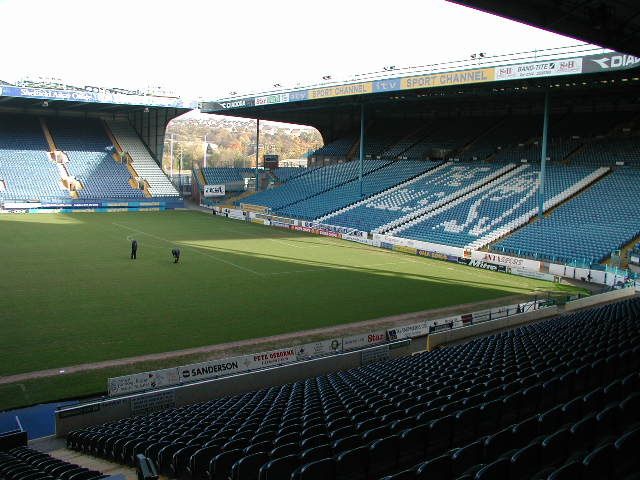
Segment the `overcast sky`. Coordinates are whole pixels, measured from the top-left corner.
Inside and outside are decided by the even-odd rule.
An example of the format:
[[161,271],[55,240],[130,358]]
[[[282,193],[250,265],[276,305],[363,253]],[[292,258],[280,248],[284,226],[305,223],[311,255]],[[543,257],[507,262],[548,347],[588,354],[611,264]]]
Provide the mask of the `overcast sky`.
[[211,99],[227,96],[231,91],[244,92],[259,91],[278,83],[288,87],[316,82],[324,75],[347,79],[357,73],[376,71],[389,64],[400,67],[467,58],[474,52],[485,52],[489,55],[578,44],[578,41],[439,0],[405,0],[401,2],[370,0],[262,0],[112,0],[101,2],[94,0],[0,0],[0,46],[0,80],[15,81],[26,76],[54,76],[75,84],[130,88],[139,88],[154,85],[170,88],[183,96],[201,96]]

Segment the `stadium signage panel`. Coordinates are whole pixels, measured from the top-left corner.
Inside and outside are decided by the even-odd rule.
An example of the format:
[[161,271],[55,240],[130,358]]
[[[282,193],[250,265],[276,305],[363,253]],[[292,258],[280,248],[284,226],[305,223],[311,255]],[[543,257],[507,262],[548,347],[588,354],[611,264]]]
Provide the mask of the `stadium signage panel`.
[[402,78],[401,83],[401,89],[407,89],[430,88],[445,86],[478,83],[488,82],[494,80],[494,68],[486,68],[482,69],[468,70],[442,73],[425,75]]
[[577,74],[582,73],[582,58],[573,58],[569,59],[519,64],[500,67],[495,67],[495,80],[507,80],[538,77],[558,76],[562,75]]
[[289,93],[283,93],[281,94],[277,94],[258,97],[255,98],[255,106],[271,104],[285,103],[290,101],[290,97]]
[[130,95],[107,92],[93,92],[74,90],[62,90],[42,88],[7,86],[2,86],[2,96],[33,98],[48,100],[56,100],[91,103],[102,103],[166,107],[183,108],[197,108],[197,102],[178,98],[147,96],[143,95]]
[[215,378],[232,374],[243,372],[249,370],[251,365],[251,361],[250,356],[241,356],[209,361],[177,367],[180,374],[180,383],[194,381],[211,378]]
[[111,396],[168,386],[179,383],[178,371],[175,367],[159,370],[112,378],[108,379],[108,394]]
[[253,368],[261,368],[269,366],[281,365],[293,362],[297,360],[296,355],[296,349],[292,348],[282,349],[252,354]]
[[604,55],[585,57],[586,62],[582,73],[587,73],[608,70],[628,69],[636,67],[640,62],[640,57],[630,55],[614,53],[609,53],[611,54]]
[[386,342],[386,331],[378,331],[376,332],[372,332],[368,334],[363,334],[346,337],[345,336],[342,340],[343,351],[347,351],[355,349],[362,348],[367,346],[380,344]]
[[373,91],[373,82],[364,82],[362,83],[358,83],[312,89],[308,91],[308,98],[313,100],[314,99],[329,98],[354,95],[360,95],[374,92]]
[[606,54],[592,55],[563,59],[543,61],[438,73],[406,77],[394,77],[372,81],[309,89],[216,102],[205,102],[203,110],[206,112],[273,104],[383,92],[391,92],[412,89],[427,88],[527,78],[538,78],[612,70],[628,69],[640,66],[640,57],[614,52]]
[[299,360],[311,358],[337,353],[342,351],[342,339],[335,338],[333,339],[315,342],[302,345],[296,347],[296,358]]
[[458,263],[466,265],[477,268],[479,268],[491,271],[502,272],[506,272],[506,265],[499,265],[492,263],[487,262],[478,259],[458,258]]
[[539,261],[520,258],[480,251],[471,251],[471,259],[494,264],[502,265],[514,268],[530,270],[531,271],[539,271],[541,266]]
[[212,197],[225,196],[225,186],[226,185],[223,184],[219,185],[205,185],[204,188],[204,197]]

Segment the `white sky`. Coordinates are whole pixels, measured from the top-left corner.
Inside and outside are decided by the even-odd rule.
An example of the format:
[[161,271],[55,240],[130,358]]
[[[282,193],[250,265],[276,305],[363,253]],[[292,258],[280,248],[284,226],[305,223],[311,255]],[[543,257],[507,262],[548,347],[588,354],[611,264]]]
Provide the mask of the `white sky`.
[[0,80],[15,81],[26,76],[57,76],[73,84],[129,88],[162,86],[187,97],[201,96],[210,99],[225,97],[233,90],[239,93],[261,91],[279,83],[286,87],[318,82],[323,75],[331,74],[334,79],[350,77],[357,73],[376,71],[387,65],[401,67],[468,58],[471,53],[483,51],[489,55],[579,44],[577,41],[439,0],[406,0],[399,2],[372,0],[126,0],[97,1],[93,0],[0,0],[0,46]]

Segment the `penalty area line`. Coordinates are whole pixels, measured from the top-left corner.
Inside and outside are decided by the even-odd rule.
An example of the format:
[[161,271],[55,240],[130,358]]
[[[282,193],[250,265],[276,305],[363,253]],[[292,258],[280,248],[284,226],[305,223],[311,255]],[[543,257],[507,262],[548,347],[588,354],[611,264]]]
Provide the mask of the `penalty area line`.
[[[229,261],[225,260],[213,255],[203,252],[196,248],[182,245],[182,247],[190,250],[203,256],[207,257],[224,264],[231,266],[240,270],[248,272],[258,276],[264,276],[264,275],[256,271],[246,267],[241,266]],[[170,244],[175,245],[178,243],[156,235],[148,233],[132,227],[114,222],[111,223],[118,227],[126,229]]]

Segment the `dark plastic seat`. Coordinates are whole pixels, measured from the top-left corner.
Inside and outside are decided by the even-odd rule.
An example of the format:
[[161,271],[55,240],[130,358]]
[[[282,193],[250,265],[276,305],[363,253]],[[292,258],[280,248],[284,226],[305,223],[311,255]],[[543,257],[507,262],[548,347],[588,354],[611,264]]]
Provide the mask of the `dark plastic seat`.
[[398,436],[392,435],[377,440],[372,443],[369,448],[369,469],[368,467],[369,476],[378,477],[390,472],[398,466]]
[[541,413],[539,417],[539,426],[538,426],[540,434],[544,434],[548,435],[559,429],[563,424],[562,405],[558,405],[555,407],[550,409],[545,412]]
[[218,446],[211,446],[202,448],[193,453],[189,460],[188,472],[192,478],[196,480],[206,478],[208,467],[211,460],[220,452]]
[[583,470],[583,464],[577,461],[572,461],[563,465],[549,474],[546,480],[579,480],[582,478]]
[[636,472],[640,471],[640,459],[638,452],[640,445],[640,426],[627,432],[615,441],[615,454],[614,471],[616,478]]
[[476,441],[456,450],[452,455],[452,460],[451,471],[454,478],[460,476],[476,464],[482,463],[484,450],[484,440],[478,440]]
[[411,470],[404,470],[391,475],[387,475],[380,480],[414,480],[416,477],[416,473],[414,470],[410,469]]
[[301,466],[296,478],[300,480],[335,480],[336,476],[336,460],[332,458],[328,458],[317,461]]
[[567,455],[567,451],[570,437],[568,430],[563,428],[548,436],[542,440],[541,446],[542,446],[540,458],[541,467],[555,469],[564,461]]
[[612,443],[606,443],[594,449],[594,450],[584,457],[583,462],[583,473],[582,475],[584,480],[590,480],[611,478],[612,468],[612,458],[614,455],[614,449]]
[[237,461],[244,455],[243,451],[240,449],[236,449],[223,452],[219,454],[211,460],[209,467],[209,480],[227,480],[232,466]]
[[358,480],[367,478],[367,475],[369,463],[369,448],[362,446],[340,453],[336,458],[336,478],[342,480],[350,480],[348,479]]
[[474,480],[488,480],[507,479],[509,474],[509,470],[510,464],[508,458],[501,458],[482,467],[475,475]]
[[486,435],[494,433],[499,429],[497,426],[501,411],[502,403],[500,400],[495,400],[483,404],[480,409],[477,430],[478,435]]
[[270,480],[289,479],[293,473],[300,466],[298,455],[290,455],[281,457],[271,460],[264,464],[262,466],[259,471],[259,480]]
[[477,407],[471,407],[460,411],[455,415],[453,425],[452,446],[464,445],[477,437],[477,425],[480,409]]
[[509,480],[523,480],[532,478],[533,474],[538,471],[540,462],[540,453],[541,447],[540,443],[534,442],[518,450],[511,456],[509,470]]
[[309,463],[315,461],[331,457],[333,454],[331,447],[327,444],[324,444],[306,449],[300,452],[300,460],[301,464]]
[[417,466],[415,480],[449,480],[451,477],[451,465],[452,461],[450,455],[442,455]]
[[353,435],[348,437],[342,438],[332,443],[332,447],[333,451],[337,453],[358,447],[363,445],[362,436],[358,435]]
[[484,445],[484,457],[488,460],[493,460],[504,454],[513,448],[513,433],[511,427],[508,427],[486,438]]
[[574,453],[585,452],[594,447],[597,441],[597,422],[595,413],[591,413],[572,425],[569,430],[571,434],[570,445],[570,450]]
[[386,425],[378,427],[365,431],[362,435],[362,439],[364,443],[369,443],[375,440],[385,437],[389,435],[389,429]]
[[447,450],[451,447],[451,443],[453,426],[453,415],[447,415],[431,422],[429,428],[427,447],[426,452],[428,456],[437,455]]
[[269,461],[269,455],[265,452],[258,452],[243,457],[233,464],[231,471],[231,480],[258,480],[259,469],[266,463]]
[[401,464],[405,464],[407,465],[414,464],[424,457],[429,433],[429,425],[425,424],[422,424],[404,431],[400,436],[399,447],[399,460]]
[[319,434],[305,439],[300,442],[300,446],[301,450],[305,450],[316,446],[325,445],[330,443],[330,439],[327,435],[323,433],[324,434]]
[[290,443],[288,444],[281,445],[272,449],[269,453],[270,458],[274,459],[294,454],[296,455],[300,452],[300,448],[298,443]]

